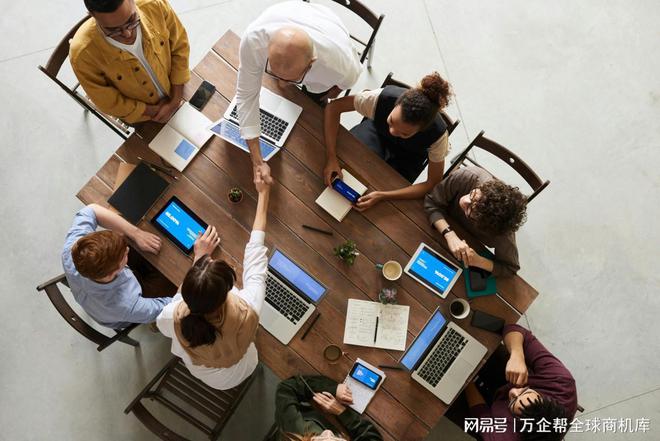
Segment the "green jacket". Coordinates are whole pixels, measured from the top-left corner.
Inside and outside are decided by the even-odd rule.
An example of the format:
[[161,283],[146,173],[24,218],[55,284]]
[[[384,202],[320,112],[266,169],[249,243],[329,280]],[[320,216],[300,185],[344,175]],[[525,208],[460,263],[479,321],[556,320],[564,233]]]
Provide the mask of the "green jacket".
[[[276,408],[275,419],[281,433],[291,433],[300,435],[311,434],[317,435],[326,430],[331,430],[337,434],[338,430],[326,420],[323,413],[310,405],[312,401],[312,394],[297,375],[281,382],[278,386],[276,393]],[[350,436],[352,441],[382,441],[382,436],[371,422],[363,418],[352,409],[347,407],[345,411],[337,417],[342,426]],[[334,381],[324,376],[305,376],[304,379],[315,392],[327,391],[334,395],[338,384]],[[282,436],[283,440],[288,438]]]

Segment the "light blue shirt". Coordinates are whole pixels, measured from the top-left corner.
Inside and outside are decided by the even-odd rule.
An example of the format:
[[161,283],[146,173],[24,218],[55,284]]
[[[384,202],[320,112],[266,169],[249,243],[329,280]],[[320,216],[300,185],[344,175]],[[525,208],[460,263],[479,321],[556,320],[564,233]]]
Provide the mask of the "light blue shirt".
[[142,298],[142,288],[132,271],[127,266],[109,283],[98,283],[79,274],[73,262],[71,249],[77,240],[95,231],[98,225],[95,213],[91,207],[87,206],[78,212],[66,237],[62,255],[62,265],[72,293],[76,301],[95,321],[104,326],[114,329],[121,329],[132,323],[148,323],[154,321],[165,305],[171,302],[171,297],[153,298]]

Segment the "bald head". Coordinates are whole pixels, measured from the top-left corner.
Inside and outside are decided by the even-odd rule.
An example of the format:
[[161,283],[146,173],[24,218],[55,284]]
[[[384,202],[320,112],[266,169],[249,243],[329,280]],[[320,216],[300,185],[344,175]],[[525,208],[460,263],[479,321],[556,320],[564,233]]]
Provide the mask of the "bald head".
[[268,49],[269,62],[271,71],[277,76],[283,79],[295,81],[299,80],[313,61],[315,60],[313,44],[309,35],[302,29],[295,27],[285,27],[280,29],[271,37]]

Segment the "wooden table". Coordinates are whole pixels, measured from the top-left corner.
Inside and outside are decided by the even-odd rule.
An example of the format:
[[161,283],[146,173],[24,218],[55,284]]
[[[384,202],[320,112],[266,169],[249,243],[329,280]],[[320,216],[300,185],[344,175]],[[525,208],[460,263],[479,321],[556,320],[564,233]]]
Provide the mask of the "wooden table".
[[[429,223],[420,201],[402,201],[382,202],[362,213],[352,211],[340,224],[313,202],[324,188],[322,174],[325,158],[322,128],[323,114],[321,109],[296,88],[279,89],[275,81],[265,77],[263,85],[303,107],[303,113],[292,131],[284,149],[269,161],[274,181],[271,193],[266,241],[270,248],[275,245],[302,265],[328,287],[328,293],[317,309],[322,315],[304,341],[300,340],[300,332],[286,347],[260,327],[257,338],[260,359],[282,379],[297,373],[322,374],[341,382],[355,359],[360,357],[374,364],[396,364],[401,352],[342,345],[344,323],[348,298],[377,301],[377,294],[385,282],[375,264],[393,259],[405,265],[422,240],[450,257],[445,242]],[[218,227],[223,240],[218,255],[232,263],[239,273],[256,206],[256,192],[252,183],[252,169],[249,155],[218,137],[213,137],[179,177],[144,218],[150,220],[172,195],[176,195],[207,222]],[[388,377],[365,413],[374,422],[387,440],[422,440],[448,407],[402,371],[387,371]],[[214,121],[221,117],[234,94],[237,74],[239,37],[229,30],[196,67],[184,93],[188,100],[204,78],[214,84],[218,90],[202,112]],[[143,124],[116,152],[79,192],[78,197],[86,204],[95,202],[106,206],[120,162],[137,163],[137,156],[153,161],[160,160],[146,145],[160,128],[158,124]],[[409,184],[403,178],[341,127],[338,139],[338,155],[342,164],[371,189],[384,190],[399,188]],[[438,305],[446,315],[450,300],[466,296],[464,284],[460,280],[444,301],[412,279],[404,275],[397,283],[399,304],[410,305],[408,345]],[[471,306],[502,317],[514,324],[537,296],[537,292],[518,276],[507,280],[498,280],[499,295],[472,299]],[[192,261],[165,239],[159,254],[144,256],[173,282],[180,285]],[[355,240],[361,253],[353,266],[348,266],[333,255],[333,247],[349,239]],[[469,318],[456,322],[485,344],[491,353],[501,340],[497,335],[469,326]],[[347,353],[338,365],[330,366],[323,361],[322,349],[329,343],[339,344]],[[242,203],[232,205],[225,194],[233,186],[241,187],[245,194]],[[303,223],[333,231],[333,237],[302,229]],[[138,227],[158,234],[146,219]],[[463,234],[474,247],[481,246]]]

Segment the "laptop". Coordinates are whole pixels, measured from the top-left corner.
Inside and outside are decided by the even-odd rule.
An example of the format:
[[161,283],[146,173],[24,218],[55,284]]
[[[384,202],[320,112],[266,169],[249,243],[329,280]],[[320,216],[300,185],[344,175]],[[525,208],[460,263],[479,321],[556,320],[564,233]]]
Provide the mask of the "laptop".
[[[259,103],[260,107],[260,124],[261,128],[260,145],[263,159],[268,160],[282,147],[302,111],[302,107],[262,87],[260,93]],[[213,133],[244,150],[249,152],[246,141],[240,137],[238,111],[235,96],[221,119],[209,128]]]
[[271,334],[284,344],[288,344],[309,318],[328,289],[279,250],[275,248],[269,260],[266,282],[266,293],[265,302],[260,317],[260,324]]
[[472,373],[487,353],[487,348],[460,327],[447,320],[438,308],[431,316],[421,331],[399,361],[403,369],[411,373],[411,377],[431,392],[446,404],[450,404],[458,394]]

